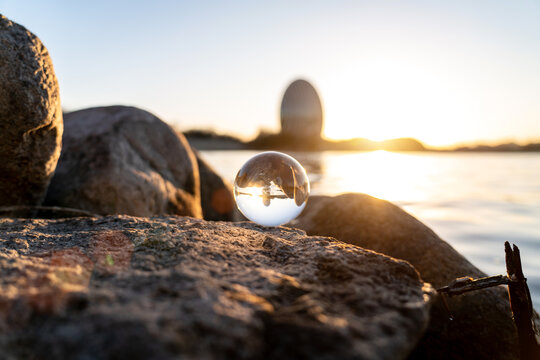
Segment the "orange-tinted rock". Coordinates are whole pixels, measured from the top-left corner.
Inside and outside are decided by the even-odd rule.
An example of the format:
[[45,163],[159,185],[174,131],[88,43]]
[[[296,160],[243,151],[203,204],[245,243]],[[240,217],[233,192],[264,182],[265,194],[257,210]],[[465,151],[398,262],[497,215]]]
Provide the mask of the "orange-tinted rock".
[[205,161],[201,158],[200,154],[196,154],[200,177],[201,191],[201,205],[204,219],[216,221],[232,221],[239,220],[239,215],[232,192],[232,185],[224,179]]
[[[392,203],[363,194],[345,194],[334,197],[324,196],[315,196],[311,197],[303,213],[289,225],[305,230],[309,235],[332,236],[339,240],[369,249],[410,262],[419,272],[423,280],[431,283],[436,288],[447,285],[456,278],[467,276],[476,278],[487,276],[425,225]],[[518,359],[517,335],[511,314],[506,288],[496,287],[449,298],[448,303],[454,320],[450,321],[450,315],[439,299],[432,306],[430,324],[426,333],[413,354],[413,359]]]

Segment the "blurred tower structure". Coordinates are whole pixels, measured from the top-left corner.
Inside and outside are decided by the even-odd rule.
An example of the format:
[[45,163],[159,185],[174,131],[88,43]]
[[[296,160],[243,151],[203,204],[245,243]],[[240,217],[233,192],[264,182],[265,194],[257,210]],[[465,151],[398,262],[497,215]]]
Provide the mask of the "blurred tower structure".
[[321,102],[318,94],[314,87],[308,82],[299,78],[290,84],[284,93],[281,105],[281,134],[291,138],[306,139],[320,139],[323,123],[323,111]]

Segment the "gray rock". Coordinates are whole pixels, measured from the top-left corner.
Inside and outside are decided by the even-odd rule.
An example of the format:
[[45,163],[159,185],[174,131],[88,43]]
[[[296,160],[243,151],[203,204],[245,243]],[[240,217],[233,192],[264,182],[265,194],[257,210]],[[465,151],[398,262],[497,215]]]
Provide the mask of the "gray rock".
[[0,219],[0,351],[6,358],[34,358],[46,354],[48,359],[100,359],[104,358],[155,359],[288,359],[300,358],[323,359],[405,359],[422,334],[427,322],[431,289],[421,282],[417,273],[408,263],[327,238],[306,236],[303,231],[284,228],[264,228],[252,223],[211,222],[185,217],[134,218],[124,215],[98,219],[28,220]]
[[205,161],[201,158],[200,154],[195,153],[199,170],[201,190],[200,188],[202,213],[205,220],[222,221],[231,221],[240,220],[232,191],[232,185],[224,179]]
[[[418,270],[423,280],[433,284],[435,288],[447,285],[456,278],[466,276],[477,278],[487,276],[439,237],[429,228],[415,218],[391,203],[362,194],[346,194],[335,197],[321,196],[311,197],[303,213],[289,225],[305,230],[310,235],[318,235],[331,236],[343,241],[408,261]],[[439,298],[432,307],[430,324],[426,333],[412,357],[416,359],[517,359],[517,337],[510,310],[506,288],[498,287],[449,298],[448,303],[454,319],[450,322],[448,313]],[[505,249],[501,243],[501,252]]]
[[49,206],[56,206],[80,209],[99,214],[127,214],[137,216],[149,216],[163,214],[172,214],[202,217],[200,201],[199,175],[195,157],[183,136],[175,133],[169,126],[150,113],[133,107],[113,106],[86,109],[66,114],[62,151],[56,172],[51,182],[45,202]]
[[27,205],[41,205],[60,154],[63,124],[58,83],[48,51],[38,38],[23,27],[9,20],[0,14],[0,190],[0,206]]
[[281,107],[281,134],[290,138],[299,140],[316,139],[320,138],[323,125],[323,113],[321,101],[317,92],[313,86],[305,80],[301,79],[297,79],[288,86],[283,96]]

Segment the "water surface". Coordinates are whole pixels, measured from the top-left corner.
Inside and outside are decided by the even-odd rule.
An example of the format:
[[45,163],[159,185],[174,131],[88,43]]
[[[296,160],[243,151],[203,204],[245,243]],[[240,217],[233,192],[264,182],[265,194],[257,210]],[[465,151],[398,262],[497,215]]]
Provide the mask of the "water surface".
[[[374,152],[299,152],[290,154],[303,164],[311,180],[311,194],[332,195],[348,192],[361,192],[396,203],[425,223],[478,267],[490,275],[505,273],[504,250],[503,242],[507,240],[520,246],[524,269],[536,308],[540,308],[540,153],[396,153],[378,151]],[[203,151],[202,156],[232,183],[238,171],[245,161],[258,152],[254,151]]]

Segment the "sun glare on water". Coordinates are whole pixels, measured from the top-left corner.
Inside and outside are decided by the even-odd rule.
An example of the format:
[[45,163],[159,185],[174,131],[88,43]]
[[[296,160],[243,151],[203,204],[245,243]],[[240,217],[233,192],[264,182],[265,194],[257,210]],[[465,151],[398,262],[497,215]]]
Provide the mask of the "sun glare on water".
[[[365,193],[378,198],[394,201],[403,201],[413,199],[420,201],[426,200],[425,183],[430,171],[424,160],[416,155],[410,155],[406,153],[397,153],[381,150],[372,152],[352,153],[348,155],[337,157],[330,162],[325,162],[326,174],[336,174],[336,179],[328,179],[333,182],[337,193],[348,192],[356,192]],[[321,184],[321,188],[326,188],[325,184]]]

